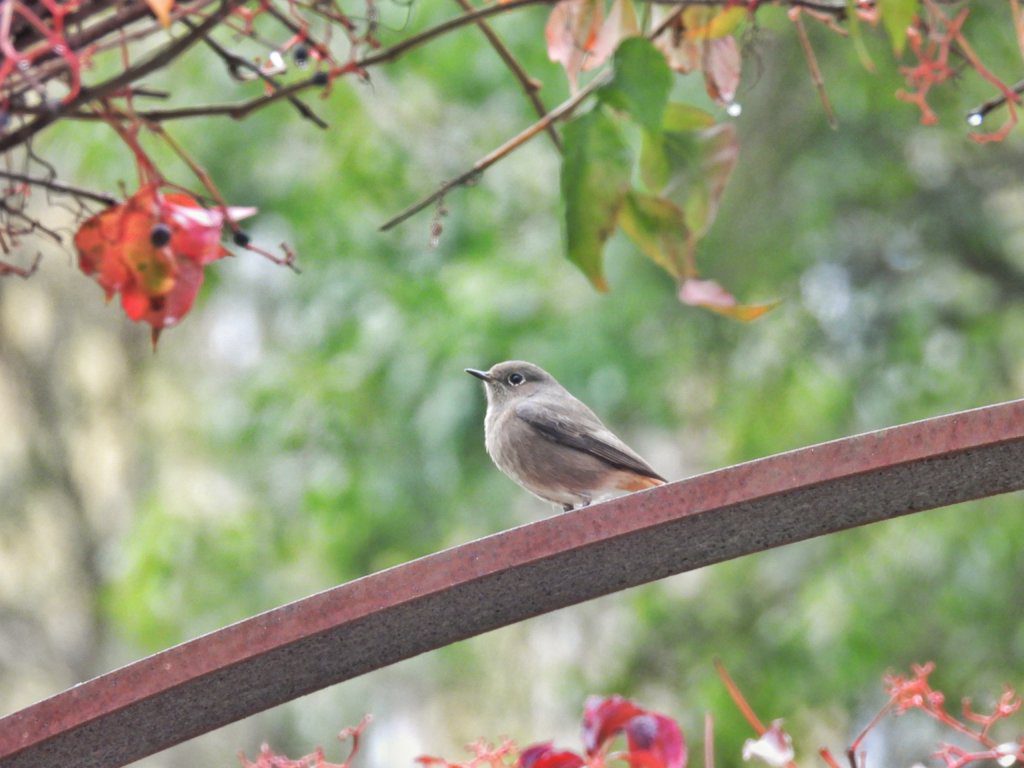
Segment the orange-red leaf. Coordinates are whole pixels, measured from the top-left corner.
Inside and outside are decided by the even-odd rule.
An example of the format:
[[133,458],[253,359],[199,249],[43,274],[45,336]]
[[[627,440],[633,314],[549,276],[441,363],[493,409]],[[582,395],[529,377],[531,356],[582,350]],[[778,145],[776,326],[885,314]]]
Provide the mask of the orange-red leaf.
[[584,61],[583,70],[590,70],[604,63],[615,51],[622,40],[639,34],[639,25],[635,8],[631,0],[613,0],[609,13],[598,33],[591,55]]
[[552,10],[548,20],[545,32],[549,58],[553,61],[560,63],[565,68],[571,87],[575,91],[577,87],[578,76],[585,63],[594,53],[604,17],[603,0],[561,0]]
[[253,208],[205,209],[191,196],[178,193],[163,195],[156,184],[147,184],[122,203],[110,207],[83,223],[74,238],[81,270],[95,279],[109,299],[119,292],[124,312],[132,321],[149,323],[155,331],[174,325],[191,309],[204,277],[204,265],[228,253],[219,244],[226,215],[233,221],[255,213]]

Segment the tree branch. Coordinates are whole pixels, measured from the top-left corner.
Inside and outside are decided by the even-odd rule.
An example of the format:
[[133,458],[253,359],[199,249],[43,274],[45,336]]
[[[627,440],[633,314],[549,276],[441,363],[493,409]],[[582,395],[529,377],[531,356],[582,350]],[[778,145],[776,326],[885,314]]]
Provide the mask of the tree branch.
[[53,180],[45,179],[8,171],[0,170],[0,178],[15,182],[27,184],[44,188],[60,193],[91,200],[106,205],[112,205],[118,202],[115,198]]
[[[541,131],[545,130],[555,122],[571,115],[583,100],[611,78],[607,70],[598,75],[576,94],[567,100],[533,124],[479,160],[467,171],[441,185],[436,191],[415,203],[381,225],[380,230],[387,231],[442,198],[451,190],[474,179],[496,162],[518,149]],[[676,11],[667,17],[646,36],[650,39],[654,39],[672,25],[678,18],[688,3],[684,1]]]
[[[485,19],[478,19],[476,23],[486,38],[520,83],[526,95],[533,105],[539,117],[543,118],[548,111],[539,96],[540,83],[529,75]],[[562,148],[561,138],[552,125],[547,125],[547,132],[556,148],[561,152]],[[467,0],[455,0],[467,13],[475,11],[474,6]]]
[[191,32],[152,54],[137,65],[127,68],[117,75],[94,87],[83,87],[76,97],[48,114],[44,114],[0,139],[0,153],[25,142],[37,133],[64,115],[88,102],[108,96],[132,82],[161,68],[190,48],[219,23],[243,0],[221,0],[220,7],[209,15]]
[[[968,121],[972,115],[977,115],[979,119],[983,119],[991,112],[1006,104],[1008,100],[1008,96],[1001,92],[999,95],[983,103],[968,113]],[[1020,80],[1010,88],[1011,90],[1018,95],[1024,94],[1024,80]]]
[[445,196],[449,191],[474,179],[493,164],[510,154],[558,120],[568,116],[595,90],[610,80],[610,73],[604,72],[597,76],[576,94],[527,128],[479,160],[467,171],[441,185],[437,190],[404,210],[380,226],[380,231],[387,231]]
[[[233,54],[207,35],[203,35],[203,42],[217,54],[231,70],[244,69],[253,73],[273,88],[275,93],[281,91],[283,86],[273,77],[263,72],[259,67],[248,60]],[[328,128],[328,123],[318,116],[309,106],[292,94],[284,96],[292,104],[302,117],[312,122],[322,129]],[[187,19],[181,20],[191,29],[195,30],[195,25]]]

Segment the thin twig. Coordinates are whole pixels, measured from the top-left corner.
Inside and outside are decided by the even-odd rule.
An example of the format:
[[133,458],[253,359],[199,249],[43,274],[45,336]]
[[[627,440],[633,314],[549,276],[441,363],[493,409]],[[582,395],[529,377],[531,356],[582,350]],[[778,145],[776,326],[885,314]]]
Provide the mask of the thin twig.
[[[230,52],[207,35],[203,35],[203,42],[217,54],[231,70],[244,69],[253,73],[271,86],[275,92],[282,90],[282,85],[273,77],[265,73],[256,65],[249,61]],[[312,122],[322,129],[328,129],[328,123],[318,116],[309,106],[293,95],[284,96],[292,104],[302,117]],[[195,25],[187,19],[182,20],[190,29],[195,30]]]
[[445,196],[449,191],[473,180],[493,164],[515,151],[553,123],[572,114],[582,101],[599,87],[609,81],[611,74],[606,72],[597,76],[576,94],[548,113],[542,118],[479,160],[468,170],[443,184],[435,191],[407,208],[380,226],[380,231],[386,231],[401,223]]
[[[533,105],[539,117],[543,118],[547,111],[539,95],[540,83],[530,76],[493,29],[485,19],[478,19],[476,24],[498,54],[515,76],[521,85],[526,95]],[[546,130],[556,148],[561,152],[562,148],[561,138],[553,125],[549,125]],[[469,0],[455,0],[467,13],[476,10]]]
[[7,205],[5,201],[0,200],[0,210],[8,215],[25,221],[28,227],[25,233],[39,231],[45,234],[59,244],[63,242],[61,236],[56,232],[17,208]]
[[33,262],[28,268],[18,266],[4,261],[0,261],[0,276],[13,275],[26,279],[32,276],[37,270],[41,260],[42,254],[38,252]]
[[[420,211],[441,199],[454,188],[474,180],[485,170],[495,163],[513,152],[556,121],[570,116],[585,99],[598,88],[609,81],[611,73],[607,69],[596,76],[581,90],[533,124],[479,160],[468,170],[453,179],[446,182],[432,193],[407,208],[381,225],[380,230],[386,231],[403,222]],[[670,27],[682,13],[684,6],[680,4],[679,8],[673,13],[669,14],[647,37],[652,40]]]
[[[983,103],[974,109],[970,110],[969,115],[977,115],[982,119],[991,112],[1007,103],[1008,99],[1006,94],[1000,93],[999,95]],[[1010,88],[1013,92],[1019,95],[1024,94],[1024,80],[1020,80]]]
[[792,8],[788,13],[791,20],[796,28],[799,41],[804,54],[811,77],[820,99],[830,127],[835,131],[838,127],[838,122],[828,96],[820,69],[803,22],[800,8]]
[[108,96],[135,81],[161,68],[190,48],[219,23],[243,0],[222,0],[220,7],[207,16],[194,32],[177,39],[170,44],[158,50],[142,61],[94,87],[83,87],[76,97],[51,113],[42,115],[0,139],[0,153],[23,143],[63,115],[65,111],[71,111],[88,102]]
[[360,68],[366,68],[381,62],[394,60],[406,52],[442,35],[466,25],[488,17],[523,7],[539,4],[554,4],[559,0],[510,0],[503,3],[499,2],[448,20],[412,36],[390,47],[364,57],[356,62]]
[[114,205],[118,200],[109,196],[72,186],[58,181],[40,178],[18,173],[0,170],[0,177],[7,180],[45,188],[57,192],[95,201],[107,205]]
[[755,732],[760,737],[768,730],[754,712],[740,690],[727,671],[721,660],[717,658],[713,661],[715,669],[737,707]]

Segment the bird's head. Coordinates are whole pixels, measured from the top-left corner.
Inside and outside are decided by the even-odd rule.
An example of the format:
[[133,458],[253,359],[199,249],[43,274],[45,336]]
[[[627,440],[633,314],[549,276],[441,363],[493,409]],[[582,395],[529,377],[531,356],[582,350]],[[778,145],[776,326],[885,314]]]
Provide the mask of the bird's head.
[[550,387],[561,387],[553,377],[537,365],[523,361],[506,361],[494,365],[487,371],[466,368],[466,372],[484,381],[489,404],[498,405],[530,396]]

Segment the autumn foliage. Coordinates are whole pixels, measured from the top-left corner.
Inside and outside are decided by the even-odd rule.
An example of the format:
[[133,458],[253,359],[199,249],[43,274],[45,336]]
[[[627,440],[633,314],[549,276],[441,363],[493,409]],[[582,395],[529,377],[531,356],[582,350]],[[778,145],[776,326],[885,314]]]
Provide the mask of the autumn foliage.
[[[672,278],[680,302],[748,322],[770,310],[778,302],[743,303],[699,266],[698,247],[712,226],[740,155],[737,99],[744,71],[745,40],[755,35],[758,15],[771,5],[782,6],[806,60],[808,74],[829,124],[838,124],[806,25],[815,22],[851,42],[865,70],[875,69],[863,40],[868,33],[886,34],[906,85],[894,96],[917,107],[922,124],[938,120],[929,100],[935,90],[972,71],[994,95],[969,114],[970,138],[980,143],[1003,140],[1016,125],[1024,80],[1011,87],[985,64],[971,40],[971,3],[952,8],[935,0],[715,0],[650,5],[633,0],[499,0],[481,8],[463,2],[465,13],[383,47],[373,0],[225,0],[221,3],[137,0],[116,5],[68,0],[4,0],[5,21],[0,30],[0,153],[20,150],[0,173],[5,201],[0,210],[0,252],[8,256],[28,234],[62,238],[33,215],[25,203],[34,189],[72,198],[79,206],[76,245],[82,270],[100,284],[109,298],[118,293],[127,317],[159,331],[181,321],[193,304],[207,264],[225,254],[218,243],[224,224],[230,224],[237,245],[262,254],[233,225],[244,209],[230,208],[203,167],[167,130],[168,122],[199,117],[241,118],[273,104],[289,103],[302,118],[324,129],[328,125],[301,96],[314,92],[327,99],[337,80],[370,77],[371,69],[465,26],[482,26],[536,109],[540,119],[382,226],[388,228],[433,205],[432,242],[441,236],[447,194],[545,132],[562,155],[559,187],[564,205],[565,254],[600,291],[608,288],[603,263],[605,245],[618,230]],[[125,200],[56,180],[51,166],[27,149],[35,136],[57,120],[91,119],[106,124],[139,165],[139,183]],[[195,47],[209,49],[250,93],[247,101],[153,109],[150,100],[159,96],[141,80]],[[542,41],[550,58],[564,68],[571,96],[550,110],[539,96],[540,82],[528,76],[485,19],[542,4],[551,6]],[[171,182],[142,147],[144,140],[164,143],[193,173],[192,187]],[[699,77],[710,102],[700,105],[672,98],[678,77]],[[1005,29],[1024,55],[1024,20],[1020,0],[1008,0]],[[0,260],[0,275],[29,276],[34,268]],[[982,130],[988,113],[1005,107],[1006,119],[998,129]],[[278,262],[291,265],[294,257],[288,249]],[[244,55],[231,49],[242,40],[247,47]]]
[[225,216],[238,220],[256,213],[254,208],[230,208],[225,211],[204,208],[190,195],[178,192],[163,193],[156,184],[147,184],[122,203],[112,206],[84,222],[74,237],[81,270],[92,277],[103,289],[108,300],[119,293],[124,311],[131,320],[152,325],[154,342],[162,329],[175,325],[188,313],[204,280],[204,266],[230,253],[220,244]]
[[[667,768],[687,768],[689,761],[687,742],[677,721],[666,715],[649,710],[628,699],[617,695],[608,697],[590,697],[585,704],[581,728],[582,751],[560,748],[550,741],[538,742],[521,749],[511,738],[494,743],[481,739],[467,746],[470,756],[462,761],[430,756],[418,757],[416,762],[425,768]],[[914,665],[911,675],[886,674],[884,684],[888,700],[845,751],[846,768],[865,768],[868,758],[861,746],[866,736],[888,716],[900,716],[915,711],[923,713],[954,734],[961,744],[940,741],[932,756],[947,768],[965,768],[991,761],[1004,768],[1024,763],[1024,734],[1013,740],[998,742],[992,735],[993,728],[1019,712],[1023,702],[1013,689],[1006,687],[990,714],[975,712],[969,699],[963,699],[960,719],[946,710],[944,693],[933,688],[929,680],[934,664]],[[772,768],[796,768],[797,748],[779,718],[766,726],[752,709],[743,693],[719,661],[715,667],[732,699],[756,735],[730,754]],[[265,744],[255,762],[241,756],[242,768],[351,768],[361,735],[369,721],[366,717],[358,726],[343,730],[338,739],[353,741],[348,759],[342,763],[327,763],[322,749],[295,760],[276,754]],[[705,768],[714,768],[713,719],[708,714],[705,735]],[[841,764],[827,747],[817,748],[817,755],[827,768],[841,768]],[[964,742],[978,745],[976,749],[961,746]]]

